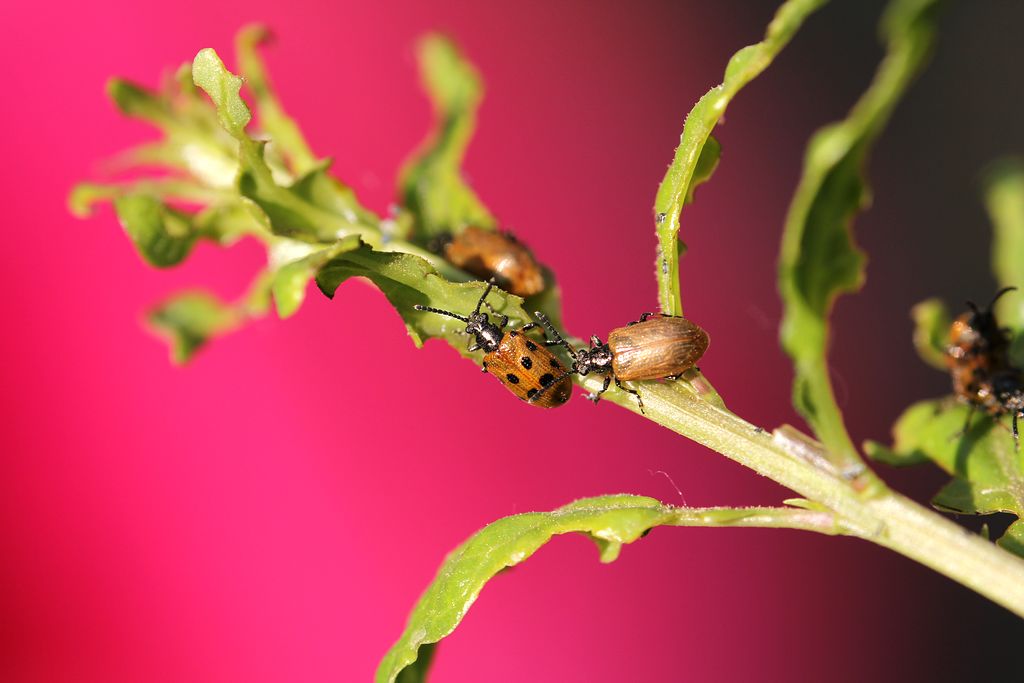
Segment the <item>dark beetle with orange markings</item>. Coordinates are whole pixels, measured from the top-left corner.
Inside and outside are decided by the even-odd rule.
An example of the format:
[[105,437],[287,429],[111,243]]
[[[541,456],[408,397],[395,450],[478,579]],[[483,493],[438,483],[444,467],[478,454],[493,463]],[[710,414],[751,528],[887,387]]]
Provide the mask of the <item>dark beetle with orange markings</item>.
[[1009,357],[1010,341],[1008,331],[999,326],[992,309],[998,298],[1017,288],[1008,287],[999,291],[984,310],[980,310],[971,302],[966,303],[971,310],[958,317],[950,327],[950,344],[946,347],[947,361],[955,395],[971,407],[962,432],[967,433],[974,413],[978,408],[996,419],[1009,414],[1012,418],[1012,430],[1015,446],[1019,449],[1018,418],[1024,418],[1024,373],[1012,364]]
[[985,386],[987,379],[995,372],[1008,365],[1009,338],[1005,330],[1000,327],[992,311],[993,306],[999,298],[1015,288],[1010,287],[999,291],[985,309],[980,309],[970,301],[966,303],[971,310],[958,317],[950,327],[950,342],[947,348],[947,365],[950,370],[955,395],[973,405],[980,405],[988,392]]
[[[589,349],[569,350],[574,359],[572,370],[583,376],[592,372],[606,375],[601,391],[587,397],[596,403],[614,380],[618,388],[634,395],[643,413],[643,401],[638,392],[620,385],[622,381],[665,379],[677,378],[696,364],[709,346],[709,337],[702,328],[686,318],[644,313],[639,320],[611,331],[605,344],[596,335],[591,337]],[[539,311],[535,315],[558,337],[558,333],[548,319]]]
[[416,310],[427,311],[455,318],[466,323],[465,332],[471,336],[470,352],[480,349],[485,351],[482,370],[494,375],[515,395],[533,405],[544,408],[554,408],[562,405],[568,401],[572,392],[570,373],[545,346],[565,342],[544,340],[543,346],[526,336],[525,332],[538,327],[536,323],[530,323],[516,330],[502,331],[509,321],[508,316],[502,316],[499,324],[492,323],[488,315],[479,311],[494,284],[493,279],[488,284],[475,309],[468,317],[440,309],[416,305]]
[[445,259],[457,267],[483,279],[493,278],[500,287],[515,295],[525,297],[540,293],[545,285],[542,271],[529,249],[509,233],[471,226],[454,235],[447,234],[435,239],[430,245],[432,250],[443,255]]

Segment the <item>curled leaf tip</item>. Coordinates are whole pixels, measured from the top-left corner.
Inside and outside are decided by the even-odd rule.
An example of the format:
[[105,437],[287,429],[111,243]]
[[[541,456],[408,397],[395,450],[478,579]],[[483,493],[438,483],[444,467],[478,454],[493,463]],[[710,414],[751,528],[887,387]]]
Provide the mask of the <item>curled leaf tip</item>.
[[240,135],[251,120],[251,112],[240,96],[240,90],[243,82],[241,78],[228,71],[216,51],[211,48],[204,48],[197,53],[192,66],[192,75],[194,84],[206,92],[216,106],[219,119],[227,130],[236,136]]
[[260,22],[254,22],[246,25],[240,30],[238,36],[239,40],[247,42],[254,45],[263,46],[271,44],[277,37],[269,26]]
[[[992,269],[1000,286],[1024,287],[1024,160],[1010,157],[999,160],[990,166],[984,174],[984,192],[986,208],[993,227],[993,239],[991,249]],[[1018,293],[1012,296],[1002,297],[996,305],[996,312],[1001,322],[1016,330],[1024,329],[1024,295]]]
[[911,310],[911,316],[914,322],[913,342],[918,354],[924,362],[937,369],[945,371],[947,367],[946,360],[946,350],[951,322],[951,317],[945,304],[938,299],[932,298],[916,304]]
[[710,89],[698,102],[686,117],[679,145],[655,197],[655,222],[658,250],[656,271],[661,309],[665,314],[679,315],[683,313],[679,285],[679,256],[686,248],[679,239],[680,215],[685,205],[693,201],[695,188],[709,179],[716,167],[721,153],[721,147],[712,134],[733,97],[748,83],[760,74],[782,50],[807,17],[823,4],[825,0],[789,0],[780,7],[761,42],[742,48],[728,62],[722,83]]
[[95,203],[103,198],[97,190],[97,186],[89,183],[79,183],[74,186],[69,193],[67,203],[70,213],[77,218],[87,218],[92,215]]
[[420,66],[421,77],[425,86],[439,109],[446,111],[461,107],[472,106],[481,96],[482,84],[479,74],[474,66],[464,57],[454,41],[446,35],[439,33],[429,33],[418,41],[417,54]]
[[153,332],[166,339],[170,343],[171,360],[176,364],[184,364],[191,360],[197,351],[205,345],[210,338],[223,334],[235,328],[240,322],[240,316],[232,307],[211,294],[198,290],[179,293],[167,300],[150,311],[146,319]]
[[795,363],[793,402],[841,467],[859,465],[860,459],[843,422],[828,373],[827,354],[830,312],[838,296],[860,290],[864,280],[865,254],[855,243],[851,226],[857,214],[869,205],[870,193],[864,168],[874,142],[878,139],[898,102],[924,64],[935,36],[930,10],[936,0],[895,0],[882,26],[887,44],[887,56],[881,63],[871,84],[844,119],[821,129],[812,137],[806,153],[802,178],[791,202],[784,229],[779,264],[779,286],[785,308],[779,335],[784,349]]
[[497,222],[464,177],[461,168],[464,155],[475,129],[476,113],[482,98],[482,82],[477,70],[461,53],[453,41],[439,34],[429,34],[421,39],[417,46],[417,58],[421,81],[434,109],[434,123],[426,140],[406,162],[401,170],[399,182],[403,205],[413,217],[416,231],[425,239],[449,232],[456,232],[469,225],[490,229],[496,227]]

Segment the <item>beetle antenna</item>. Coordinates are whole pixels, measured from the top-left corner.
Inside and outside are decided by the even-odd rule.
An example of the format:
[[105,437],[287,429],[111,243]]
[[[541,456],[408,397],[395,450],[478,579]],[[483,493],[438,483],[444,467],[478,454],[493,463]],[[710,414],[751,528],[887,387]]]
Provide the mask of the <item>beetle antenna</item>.
[[414,305],[415,310],[425,311],[452,317],[464,322],[468,323],[468,318],[445,310],[419,305]]
[[542,323],[551,333],[554,337],[556,342],[564,346],[568,352],[571,358],[576,359],[577,357],[576,352],[560,334],[545,314],[540,311],[535,311],[534,316],[539,319]]
[[1003,288],[997,292],[987,306],[986,310],[990,311],[996,302],[1004,295],[1009,292],[1018,290],[1016,286],[1009,286]]
[[483,294],[480,298],[477,304],[473,314],[475,315],[479,313],[481,306],[485,300],[491,290],[495,284],[495,279],[492,277],[488,282],[487,286]]

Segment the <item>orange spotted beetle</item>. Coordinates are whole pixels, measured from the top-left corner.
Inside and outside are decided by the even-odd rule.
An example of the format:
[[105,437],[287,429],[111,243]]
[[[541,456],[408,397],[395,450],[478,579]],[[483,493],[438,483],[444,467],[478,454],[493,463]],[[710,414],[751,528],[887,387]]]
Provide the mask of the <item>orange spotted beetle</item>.
[[[709,346],[709,337],[701,327],[686,318],[645,313],[638,320],[610,331],[607,343],[603,343],[596,335],[591,337],[589,349],[569,350],[574,360],[572,371],[584,376],[592,372],[605,374],[603,388],[587,397],[596,404],[613,380],[617,387],[635,396],[643,414],[643,402],[638,391],[622,386],[621,381],[649,380],[666,378],[674,379],[695,365]],[[535,311],[535,315],[558,338],[558,333],[543,313]]]
[[542,271],[529,249],[510,233],[470,226],[455,235],[447,234],[436,239],[429,245],[432,250],[443,255],[445,259],[457,267],[483,279],[494,278],[499,286],[515,295],[525,297],[540,293],[545,285]]
[[[482,370],[495,376],[515,395],[533,405],[544,408],[554,408],[562,405],[568,401],[572,392],[570,373],[551,352],[526,336],[526,332],[539,326],[532,322],[515,330],[503,331],[510,319],[503,314],[499,324],[492,323],[488,315],[479,311],[495,283],[492,279],[488,284],[474,311],[467,317],[449,311],[418,305],[414,306],[417,310],[430,312],[455,318],[466,323],[465,332],[471,336],[469,351],[481,349],[485,351]],[[548,346],[565,342],[544,340],[543,345]]]

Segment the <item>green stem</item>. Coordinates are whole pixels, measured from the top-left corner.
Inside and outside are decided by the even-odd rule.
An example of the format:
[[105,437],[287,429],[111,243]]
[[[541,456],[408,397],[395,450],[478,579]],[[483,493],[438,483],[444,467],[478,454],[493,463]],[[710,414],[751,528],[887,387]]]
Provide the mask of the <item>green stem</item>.
[[880,521],[877,533],[862,538],[888,548],[933,569],[1001,605],[1019,616],[1024,617],[1024,560],[913,501],[896,493],[866,502],[866,509]]
[[[831,464],[823,446],[787,426],[768,433],[725,410],[708,403],[686,389],[685,382],[640,383],[647,418],[702,444],[796,492],[821,506],[828,517],[808,514],[804,519],[819,532],[826,520],[832,532],[855,536],[895,551],[938,572],[1024,617],[1024,561],[934,512],[894,492],[879,481],[877,485],[860,490]],[[606,399],[639,413],[632,396],[619,391],[606,393]],[[601,381],[590,377],[580,383],[591,392],[600,388]],[[749,525],[807,527],[774,523],[770,515],[761,525],[755,516]],[[798,510],[782,521],[794,521],[815,510]]]
[[846,533],[839,523],[835,514],[829,511],[779,507],[760,507],[738,508],[721,507],[691,508],[684,507],[674,509],[675,519],[668,524],[676,526],[700,527],[785,528],[812,531],[829,535],[836,535]]

